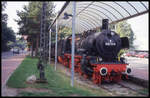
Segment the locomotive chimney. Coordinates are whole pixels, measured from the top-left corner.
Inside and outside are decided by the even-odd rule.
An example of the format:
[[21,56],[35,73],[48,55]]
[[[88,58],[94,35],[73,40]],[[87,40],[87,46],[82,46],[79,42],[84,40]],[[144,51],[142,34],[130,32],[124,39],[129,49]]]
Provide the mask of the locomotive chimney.
[[103,19],[102,22],[102,30],[108,30],[108,26],[109,20],[107,19]]

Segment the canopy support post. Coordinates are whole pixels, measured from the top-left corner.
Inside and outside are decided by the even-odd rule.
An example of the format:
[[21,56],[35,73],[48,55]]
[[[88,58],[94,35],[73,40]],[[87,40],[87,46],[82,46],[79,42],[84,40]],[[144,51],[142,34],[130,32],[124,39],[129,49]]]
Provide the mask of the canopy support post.
[[71,76],[71,85],[73,88],[74,84],[74,61],[75,47],[75,22],[76,8],[76,3],[74,0],[73,4],[73,8],[72,11],[73,15],[72,20],[72,52],[71,50],[72,58],[71,56],[72,60],[71,58],[72,62],[71,60],[72,65],[71,70],[72,75]]
[[51,30],[50,28],[49,35],[49,65],[51,61]]
[[55,45],[55,71],[56,71],[57,59],[57,37],[58,29],[57,24],[58,26],[57,21],[59,20],[56,20],[56,38],[55,42],[56,40]]

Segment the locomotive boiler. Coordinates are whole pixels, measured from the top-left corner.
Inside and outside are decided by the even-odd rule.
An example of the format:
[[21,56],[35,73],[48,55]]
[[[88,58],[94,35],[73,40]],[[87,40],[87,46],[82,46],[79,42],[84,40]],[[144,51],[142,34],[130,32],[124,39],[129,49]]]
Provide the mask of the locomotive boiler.
[[[126,78],[128,78],[128,74],[132,73],[131,72],[131,68],[129,68],[127,63],[126,63],[124,58],[117,57],[120,50],[125,48],[129,48],[129,41],[127,37],[124,37],[120,38],[120,37],[116,32],[112,31],[108,28],[108,19],[104,19],[102,22],[102,30],[101,32],[97,32],[93,30],[86,32],[82,35],[80,34],[76,34],[75,43],[75,72],[77,72],[81,75],[82,75],[86,78],[92,78],[93,82],[96,84],[100,83],[104,80],[113,81],[120,81],[124,73]],[[69,36],[69,37],[62,41],[58,43],[59,49],[58,61],[67,67],[71,68],[71,36]]]

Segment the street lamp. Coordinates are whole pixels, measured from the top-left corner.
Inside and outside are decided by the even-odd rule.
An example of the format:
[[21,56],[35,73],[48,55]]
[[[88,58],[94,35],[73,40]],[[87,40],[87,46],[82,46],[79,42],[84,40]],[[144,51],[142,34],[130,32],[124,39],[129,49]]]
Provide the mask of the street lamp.
[[65,12],[64,15],[63,19],[69,19],[69,16],[72,17],[72,14],[69,14]]

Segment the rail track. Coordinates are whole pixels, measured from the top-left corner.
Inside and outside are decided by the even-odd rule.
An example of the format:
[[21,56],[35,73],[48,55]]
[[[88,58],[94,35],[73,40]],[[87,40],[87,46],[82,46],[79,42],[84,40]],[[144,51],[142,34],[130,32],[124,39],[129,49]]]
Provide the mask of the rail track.
[[133,84],[133,83],[122,81],[118,83],[105,83],[98,86],[110,92],[112,92],[117,95],[122,96],[148,96],[148,94],[141,91],[145,89],[144,88],[138,85]]
[[[103,89],[107,91],[107,92],[113,96],[148,96],[148,91],[146,91],[144,90],[148,88],[145,88],[137,84],[133,84],[135,83],[128,81],[130,80],[126,81],[123,80],[118,83],[111,82],[105,81],[101,83],[103,84],[99,85],[94,84],[90,78],[87,79],[82,76],[78,73],[73,74],[75,75],[74,78],[79,84],[90,87],[91,88],[99,90],[97,89]],[[69,77],[71,76],[70,69],[65,67],[66,66],[60,65],[62,64],[57,64],[59,69],[61,69],[61,72],[65,75]]]
[[[122,81],[118,83],[110,82],[106,82],[108,81],[102,82],[102,83],[101,85],[97,85],[93,83],[91,79],[86,79],[81,76],[78,76],[79,74],[75,76],[77,81],[80,83],[82,83],[82,85],[86,85],[87,87],[87,85],[91,87],[91,88],[100,89],[100,88],[104,89],[110,93],[114,96],[148,96],[148,93],[141,92],[146,88],[143,87],[128,81]],[[78,78],[79,77],[81,78]]]

